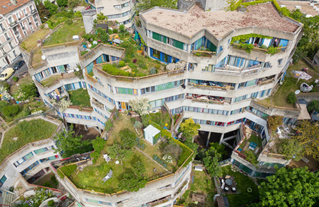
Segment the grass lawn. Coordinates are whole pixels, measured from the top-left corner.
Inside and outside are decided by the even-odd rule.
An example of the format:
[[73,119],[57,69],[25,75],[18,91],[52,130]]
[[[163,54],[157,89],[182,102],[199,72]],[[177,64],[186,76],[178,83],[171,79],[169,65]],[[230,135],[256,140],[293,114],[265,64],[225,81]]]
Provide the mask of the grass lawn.
[[58,75],[54,75],[47,78],[41,81],[42,85],[45,87],[49,87],[57,80],[61,79],[61,75],[59,73]]
[[39,49],[33,53],[32,60],[32,65],[34,65],[41,62],[42,61],[43,61],[41,57],[42,57],[43,53],[42,53],[41,49]]
[[[25,145],[31,142],[38,141],[44,139],[50,138],[57,127],[58,126],[41,119],[35,119],[37,120],[25,121],[21,122],[7,131],[5,134],[4,139],[2,145],[0,149],[0,163],[9,155]],[[14,137],[18,137],[18,140],[16,141],[13,140]]]
[[[133,125],[131,122],[129,117],[121,114],[119,118],[115,122],[109,137],[106,144],[106,147],[102,150],[101,155],[96,162],[96,163],[83,169],[83,171],[76,170],[70,177],[72,181],[77,187],[106,193],[113,193],[117,192],[121,190],[118,185],[120,180],[125,172],[130,174],[132,166],[136,161],[140,161],[144,164],[146,171],[143,175],[147,177],[151,177],[162,172],[165,172],[163,168],[160,167],[150,159],[140,152],[136,150],[132,150],[132,152],[122,160],[124,164],[115,164],[116,159],[111,159],[111,161],[107,163],[103,158],[102,155],[107,153],[107,147],[112,145],[116,138],[119,142],[120,140],[118,135],[121,129],[127,128],[133,131]],[[111,168],[113,172],[113,177],[104,183],[103,184],[102,179],[106,176]],[[156,172],[152,171],[155,167]]]
[[187,203],[191,203],[191,194],[194,193],[198,193],[207,195],[206,200],[206,207],[213,207],[214,205],[213,197],[217,192],[213,181],[212,181],[210,177],[208,177],[204,171],[194,171],[195,175],[194,176],[194,182],[191,184],[190,189],[187,190],[182,197],[186,204]]
[[70,42],[74,41],[73,40],[73,36],[75,35],[79,35],[80,38],[84,33],[85,35],[85,30],[84,25],[82,20],[73,20],[74,22],[70,25],[65,24],[55,32],[47,39],[45,41],[43,45],[45,46],[63,43]]
[[90,97],[87,91],[88,90],[80,89],[74,90],[72,91],[68,91],[70,96],[70,99],[72,103],[72,105],[75,105],[85,107],[90,107]]
[[[235,177],[235,181],[237,184],[237,190],[238,194],[226,194],[227,197],[229,201],[230,206],[233,207],[239,207],[252,201],[259,197],[259,193],[258,188],[251,178],[250,178],[239,172],[234,172],[231,170],[231,166],[229,165],[230,166],[223,167],[223,175],[230,175]],[[253,192],[249,193],[247,192],[247,188],[251,187],[252,191]]]
[[259,137],[255,135],[251,135],[251,136],[248,141],[249,142],[255,142],[253,143],[257,144],[258,147],[261,147],[262,145],[262,139]]
[[50,29],[40,29],[38,30],[33,33],[26,39],[21,43],[21,47],[29,52],[31,51],[31,49],[37,45],[37,40],[42,39],[45,35],[49,33]]
[[[262,104],[268,106],[275,105],[273,106],[285,107],[289,107],[294,108],[293,104],[288,103],[287,101],[287,97],[290,92],[295,92],[296,90],[300,90],[300,84],[304,82],[310,85],[313,84],[316,78],[319,78],[319,73],[310,68],[311,67],[304,62],[305,61],[300,60],[300,61],[293,65],[289,66],[287,73],[284,79],[283,85],[281,85],[276,93],[271,96],[271,97],[261,101],[258,101]],[[300,80],[297,84],[297,79],[292,76],[291,72],[292,70],[299,71],[303,68],[308,68],[308,74],[312,76],[313,78],[307,81],[305,80]]]
[[[11,84],[10,90],[10,94],[12,94],[16,93],[23,83],[24,84],[28,84],[32,82],[32,79],[30,75],[28,73],[26,76],[20,79],[18,79],[18,82],[12,85]],[[16,85],[19,84],[19,86]]]

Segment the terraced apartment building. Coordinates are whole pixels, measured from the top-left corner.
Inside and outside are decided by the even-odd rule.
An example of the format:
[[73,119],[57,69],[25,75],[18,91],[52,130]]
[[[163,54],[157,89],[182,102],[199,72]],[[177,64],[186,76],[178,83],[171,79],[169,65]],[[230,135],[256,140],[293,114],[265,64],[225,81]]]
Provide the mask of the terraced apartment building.
[[[230,161],[250,176],[264,177],[274,172],[274,165],[280,163],[282,167],[290,163],[284,157],[268,151],[269,145],[273,139],[267,128],[267,117],[273,115],[283,115],[285,124],[293,124],[301,114],[298,104],[292,109],[269,106],[262,101],[275,92],[277,87],[283,80],[298,42],[302,34],[302,24],[291,19],[280,15],[272,3],[264,3],[233,11],[225,11],[213,8],[204,10],[205,6],[192,1],[185,10],[175,10],[156,7],[140,13],[134,20],[134,28],[137,33],[132,35],[142,46],[132,57],[126,57],[126,49],[119,46],[108,44],[101,44],[75,39],[71,36],[85,34],[84,23],[80,19],[75,20],[73,26],[61,25],[53,31],[39,30],[35,33],[43,44],[31,45],[29,49],[22,49],[24,57],[28,60],[29,71],[45,103],[57,110],[57,114],[67,122],[94,127],[102,133],[106,122],[111,115],[112,108],[123,111],[130,109],[129,101],[138,98],[148,98],[150,105],[150,113],[165,107],[172,116],[180,115],[172,130],[176,132],[182,120],[192,117],[201,127],[200,132],[208,132],[207,147],[213,140],[209,140],[212,134],[219,134],[218,142],[234,150]],[[161,181],[163,185],[158,184],[150,185],[133,196],[127,195],[108,194],[103,197],[97,193],[80,190],[72,182],[60,180],[82,206],[93,206],[97,204],[113,206],[140,206],[160,200],[165,201],[159,206],[172,206],[182,182],[176,183],[178,179],[186,180],[189,174],[185,167],[175,172],[174,176]],[[117,67],[120,60],[135,63],[131,68],[123,68],[125,75],[118,75],[107,72],[106,65]],[[253,148],[258,160],[259,168],[249,162],[242,152],[251,148]],[[171,190],[170,199],[162,194],[155,196],[167,185]],[[64,100],[73,100],[72,105],[62,109],[58,103]],[[57,36],[65,31],[74,31],[74,27],[80,30],[67,36]],[[251,134],[257,135],[260,139],[260,143],[249,141]],[[76,91],[80,91],[80,101],[73,98]],[[134,197],[139,198],[139,193],[144,196],[140,203]]]

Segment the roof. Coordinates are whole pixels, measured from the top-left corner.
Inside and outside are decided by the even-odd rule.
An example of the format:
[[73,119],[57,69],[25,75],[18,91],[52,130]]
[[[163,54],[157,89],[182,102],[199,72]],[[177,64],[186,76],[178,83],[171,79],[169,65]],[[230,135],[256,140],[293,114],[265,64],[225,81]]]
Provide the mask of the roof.
[[0,14],[4,15],[14,10],[27,3],[31,1],[32,0],[17,0],[17,4],[15,5],[12,4],[11,0],[1,0],[0,3]]
[[301,12],[306,14],[309,15],[315,16],[319,14],[315,9],[314,6],[316,5],[312,6],[311,7],[310,2],[292,1],[277,1],[280,6],[284,5],[288,10],[292,11],[297,9],[299,5]]
[[305,104],[300,104],[301,110],[301,112],[298,118],[296,119],[299,120],[311,119],[311,118],[307,110],[307,105]]
[[248,6],[247,11],[243,13],[235,11],[217,11],[205,12],[197,3],[185,13],[177,10],[172,10],[156,7],[141,14],[146,20],[146,22],[151,24],[177,32],[191,37],[204,28],[208,30],[218,38],[222,38],[226,34],[234,29],[254,26],[293,33],[299,26],[281,17],[275,8],[271,3],[265,3],[261,4]]
[[144,132],[150,134],[151,136],[155,136],[156,134],[160,133],[160,130],[151,125],[150,125],[144,129]]

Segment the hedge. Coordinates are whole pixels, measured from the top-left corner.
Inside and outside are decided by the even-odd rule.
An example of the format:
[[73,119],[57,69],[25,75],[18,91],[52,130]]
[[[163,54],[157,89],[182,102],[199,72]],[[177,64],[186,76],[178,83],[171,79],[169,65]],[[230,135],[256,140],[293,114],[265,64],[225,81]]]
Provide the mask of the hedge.
[[72,165],[67,165],[60,168],[63,173],[68,177],[71,176],[72,173],[77,169],[77,165],[75,164],[70,164]]

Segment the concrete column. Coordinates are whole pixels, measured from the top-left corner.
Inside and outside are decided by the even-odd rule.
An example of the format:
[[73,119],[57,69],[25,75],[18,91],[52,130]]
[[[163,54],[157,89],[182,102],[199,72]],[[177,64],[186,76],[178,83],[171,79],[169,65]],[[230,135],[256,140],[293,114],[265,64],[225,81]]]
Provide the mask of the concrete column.
[[209,132],[207,140],[206,147],[209,145],[210,138],[211,132]]
[[221,145],[224,137],[224,133],[222,133],[219,144]]
[[147,51],[148,56],[150,56],[150,46],[149,48],[148,46]]
[[187,52],[190,53],[191,51],[191,45],[188,45],[187,48]]

